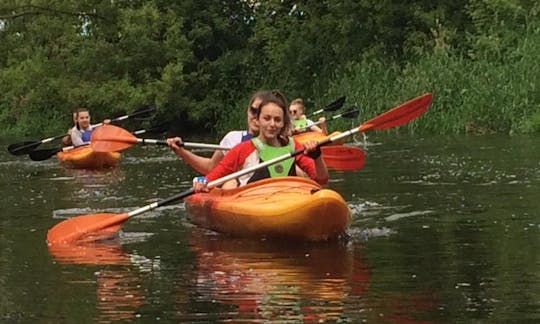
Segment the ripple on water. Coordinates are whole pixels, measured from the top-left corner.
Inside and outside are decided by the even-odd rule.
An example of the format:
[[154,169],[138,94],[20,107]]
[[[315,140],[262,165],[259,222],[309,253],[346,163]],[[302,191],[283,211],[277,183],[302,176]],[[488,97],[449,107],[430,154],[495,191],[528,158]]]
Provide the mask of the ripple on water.
[[382,226],[384,227],[362,228],[357,227],[348,229],[347,234],[352,241],[365,241],[371,238],[380,237],[386,237],[392,235],[397,232],[387,227]]
[[72,177],[66,176],[57,176],[59,177],[54,177],[48,178],[48,180],[55,181],[70,181],[76,178]]
[[[61,209],[53,210],[52,217],[54,219],[65,219],[86,214],[96,213],[100,213],[104,212],[104,209],[97,209],[86,207],[84,208],[73,208]],[[136,217],[149,218],[155,218],[159,216],[163,211],[174,210],[185,210],[184,202],[178,204],[159,207],[153,210],[147,212]],[[123,207],[121,208],[106,208],[106,212],[111,213],[124,213],[132,211],[141,207]]]
[[396,213],[389,216],[385,217],[385,220],[389,222],[396,221],[403,218],[412,217],[420,215],[432,214],[436,213],[433,211],[427,210],[425,211],[414,211],[407,213]]
[[17,169],[30,169],[35,170],[36,168],[47,169],[54,165],[57,165],[56,161],[52,160],[36,162],[37,161],[33,161],[26,159],[17,159],[19,160],[0,161],[0,167],[3,167],[8,168],[13,167]]
[[354,241],[364,241],[370,238],[375,237],[388,236],[396,233],[392,230],[383,226],[372,226],[371,223],[377,221],[377,215],[381,214],[382,211],[391,208],[383,206],[376,202],[368,201],[364,201],[362,202],[348,202],[351,211],[353,222],[352,226],[347,231],[348,237]]

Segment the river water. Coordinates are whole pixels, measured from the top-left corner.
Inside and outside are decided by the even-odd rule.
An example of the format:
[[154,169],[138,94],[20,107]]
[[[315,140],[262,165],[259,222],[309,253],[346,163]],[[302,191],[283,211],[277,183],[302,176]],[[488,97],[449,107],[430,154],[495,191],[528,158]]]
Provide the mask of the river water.
[[63,169],[55,158],[41,162],[32,162],[26,157],[10,156],[4,148],[0,153],[1,212],[0,225],[0,323],[107,323],[120,321],[145,323],[216,322],[327,322],[410,323],[471,322],[479,323],[540,321],[540,142],[538,137],[477,137],[413,138],[372,133],[366,144],[366,164],[358,171],[332,171],[328,187],[341,193],[353,212],[353,221],[346,240],[329,243],[312,243],[230,238],[200,229],[187,222],[184,207],[181,202],[142,214],[125,222],[120,238],[103,244],[64,250],[49,249],[45,241],[46,232],[52,226],[71,216],[106,211],[115,213],[129,211],[186,190],[196,173],[165,148],[153,146],[131,148],[123,152],[122,164],[114,170],[99,172]]

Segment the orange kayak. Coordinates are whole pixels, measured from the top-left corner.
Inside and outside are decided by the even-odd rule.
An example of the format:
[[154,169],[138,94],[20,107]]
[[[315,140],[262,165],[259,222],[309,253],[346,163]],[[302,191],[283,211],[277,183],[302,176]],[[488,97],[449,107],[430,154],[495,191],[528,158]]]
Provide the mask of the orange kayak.
[[281,177],[261,180],[236,189],[224,189],[214,188],[208,193],[201,193],[192,195],[184,200],[189,220],[193,223],[207,229],[234,236],[263,238],[270,237],[277,237],[313,241],[322,241],[336,238],[344,233],[351,222],[351,212],[345,201],[337,192],[327,189],[322,189],[320,185],[309,179],[298,177]]
[[[298,133],[300,134],[293,135],[293,138],[301,144],[309,140],[312,141],[317,141],[319,142],[333,136],[337,135],[341,133],[337,131],[330,134],[326,135],[322,133],[314,131],[307,131],[309,132]],[[335,141],[328,145],[340,145],[344,143],[344,139],[340,139]]]
[[90,146],[86,145],[69,150],[57,153],[57,158],[64,167],[71,169],[105,169],[117,166],[121,157],[121,154],[117,152],[95,152]]

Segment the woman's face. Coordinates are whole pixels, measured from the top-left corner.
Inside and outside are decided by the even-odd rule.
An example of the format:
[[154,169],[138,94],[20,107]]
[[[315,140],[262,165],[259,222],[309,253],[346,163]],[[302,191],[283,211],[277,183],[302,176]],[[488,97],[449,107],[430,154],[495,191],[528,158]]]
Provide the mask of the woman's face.
[[259,131],[259,126],[257,118],[257,113],[262,100],[258,98],[256,98],[248,109],[247,112],[247,118],[248,130],[253,134],[257,134]]
[[291,104],[289,108],[289,112],[291,116],[292,119],[300,119],[304,113],[302,106],[298,104]]
[[82,111],[77,114],[77,121],[79,126],[83,129],[85,129],[89,127],[90,125],[90,116],[88,111]]
[[274,144],[275,140],[277,140],[279,134],[284,126],[284,113],[283,109],[274,103],[268,103],[258,109],[261,109],[259,116],[258,122],[259,128],[259,138],[263,141],[269,144]]

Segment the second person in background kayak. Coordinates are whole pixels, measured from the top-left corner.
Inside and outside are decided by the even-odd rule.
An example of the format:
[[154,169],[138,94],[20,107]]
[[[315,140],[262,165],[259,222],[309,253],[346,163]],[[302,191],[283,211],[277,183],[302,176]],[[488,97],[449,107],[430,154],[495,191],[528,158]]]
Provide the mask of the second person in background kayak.
[[242,186],[250,182],[269,177],[290,176],[296,176],[296,166],[300,167],[307,176],[321,184],[326,184],[329,176],[326,166],[321,156],[321,152],[315,141],[308,141],[302,146],[289,136],[291,123],[287,102],[284,96],[279,91],[271,91],[263,94],[256,117],[259,129],[259,134],[250,140],[243,142],[231,149],[215,168],[204,176],[194,178],[193,188],[196,192],[207,191],[207,183],[240,170],[252,167],[261,163],[304,147],[304,153],[258,170],[238,178],[238,185]]
[[307,131],[314,131],[322,133],[326,135],[327,134],[326,121],[324,117],[319,118],[320,127],[314,124],[314,122],[307,118],[305,114],[305,106],[301,98],[297,98],[292,100],[289,107],[289,112],[291,116],[294,127],[293,130],[293,134],[299,133]]
[[[259,128],[256,118],[259,106],[262,100],[263,95],[269,91],[257,91],[252,95],[247,108],[247,130],[240,131],[240,130],[231,131],[224,136],[220,143],[220,146],[227,147],[233,147],[242,142],[250,139],[258,134]],[[169,146],[175,153],[177,155],[196,170],[202,174],[206,174],[216,167],[227,153],[228,151],[216,150],[211,157],[200,156],[178,145],[183,140],[179,137],[167,138],[167,142]]]

